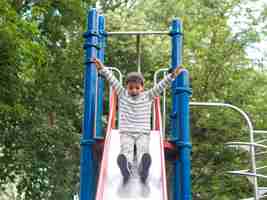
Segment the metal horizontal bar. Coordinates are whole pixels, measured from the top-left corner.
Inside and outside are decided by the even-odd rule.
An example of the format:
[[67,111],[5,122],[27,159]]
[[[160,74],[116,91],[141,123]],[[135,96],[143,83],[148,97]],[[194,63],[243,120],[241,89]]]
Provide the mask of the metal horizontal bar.
[[170,35],[170,32],[168,31],[131,31],[127,32],[107,32],[105,33],[109,36],[114,35]]
[[267,139],[263,139],[263,140],[256,141],[256,143],[260,144],[263,143],[267,142]]
[[262,190],[267,190],[267,187],[260,187],[257,189]]
[[224,144],[227,145],[237,145],[238,147],[238,145],[253,146],[265,148],[267,148],[267,146],[265,145],[255,143],[243,142],[228,142]]
[[267,168],[267,166],[264,166],[260,167],[255,168],[258,170]]
[[228,171],[227,173],[236,175],[245,176],[249,176],[256,177],[265,178],[266,180],[267,176],[261,174],[257,174],[248,172],[236,171]]
[[259,152],[254,155],[258,156],[262,155],[267,154],[267,151],[262,151],[264,152]]
[[254,133],[260,133],[267,134],[267,131],[265,130],[253,130]]
[[[241,170],[229,171],[227,171],[232,173],[233,171],[235,173],[236,172],[241,173],[245,173],[250,171],[252,169],[245,169]],[[262,167],[257,167],[256,170],[260,170],[265,169],[267,168],[267,166],[260,166]]]

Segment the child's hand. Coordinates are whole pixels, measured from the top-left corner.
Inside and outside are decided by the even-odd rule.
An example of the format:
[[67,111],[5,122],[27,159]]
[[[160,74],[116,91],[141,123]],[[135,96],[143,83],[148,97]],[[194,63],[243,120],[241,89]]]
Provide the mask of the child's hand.
[[177,76],[185,69],[180,66],[178,66],[172,71],[171,75],[173,79],[177,77]]
[[98,71],[104,68],[104,66],[102,62],[98,59],[97,58],[93,58],[93,62],[95,63],[96,67],[96,68]]

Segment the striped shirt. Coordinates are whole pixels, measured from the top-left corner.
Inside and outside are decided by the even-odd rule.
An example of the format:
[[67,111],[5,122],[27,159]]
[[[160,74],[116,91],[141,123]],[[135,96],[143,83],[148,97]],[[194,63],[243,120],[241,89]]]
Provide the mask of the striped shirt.
[[120,132],[125,133],[138,133],[136,132],[149,133],[151,130],[151,112],[152,104],[154,97],[159,96],[167,86],[169,86],[172,80],[171,74],[169,74],[155,86],[151,89],[143,92],[138,95],[133,97],[128,94],[127,89],[124,89],[122,85],[110,71],[105,67],[98,71],[109,81],[111,85],[115,90],[118,96],[120,113],[119,114],[119,128]]

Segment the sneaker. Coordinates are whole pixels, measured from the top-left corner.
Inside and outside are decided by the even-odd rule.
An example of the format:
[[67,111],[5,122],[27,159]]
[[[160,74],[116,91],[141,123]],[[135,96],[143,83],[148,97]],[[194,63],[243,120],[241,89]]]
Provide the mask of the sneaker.
[[120,169],[121,173],[123,177],[123,184],[126,184],[128,181],[130,177],[130,173],[129,164],[125,155],[121,154],[120,154],[117,159],[117,163]]
[[149,169],[151,165],[152,159],[151,161],[151,156],[147,153],[145,153],[142,157],[140,165],[138,171],[139,169],[139,173],[141,181],[141,182],[145,184],[148,176],[149,174]]

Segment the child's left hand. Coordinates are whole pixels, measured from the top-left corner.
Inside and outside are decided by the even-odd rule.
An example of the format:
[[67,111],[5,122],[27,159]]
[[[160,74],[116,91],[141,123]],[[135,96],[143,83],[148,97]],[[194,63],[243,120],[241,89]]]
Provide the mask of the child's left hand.
[[104,68],[104,66],[102,62],[100,62],[102,61],[96,58],[93,58],[93,62],[95,63],[96,67],[96,68],[98,71]]

